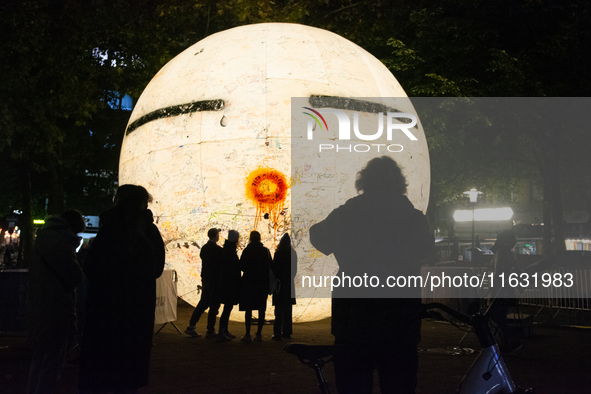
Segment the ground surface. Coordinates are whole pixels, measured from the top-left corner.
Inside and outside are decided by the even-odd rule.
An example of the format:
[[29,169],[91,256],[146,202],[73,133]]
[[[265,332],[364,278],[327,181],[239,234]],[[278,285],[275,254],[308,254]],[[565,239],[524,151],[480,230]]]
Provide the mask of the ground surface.
[[[226,343],[217,343],[214,339],[194,338],[179,334],[170,323],[155,336],[151,364],[151,378],[149,386],[140,390],[140,394],[237,393],[319,393],[313,371],[300,363],[296,357],[287,354],[283,349],[288,341],[276,342],[271,340],[272,326],[265,326],[262,343],[242,343],[236,339]],[[574,394],[591,392],[591,330],[535,326],[521,354],[507,362],[516,383],[523,387],[535,387],[537,394]],[[421,348],[418,393],[452,394],[478,353],[459,355],[436,355],[430,350],[457,346],[464,335],[463,331],[449,324],[428,321],[423,324]],[[0,394],[19,394],[25,392],[28,367],[31,353],[21,336],[0,336]],[[292,341],[316,344],[329,344],[333,341],[330,332],[330,320],[296,324]],[[58,393],[76,393],[77,368],[69,365],[64,371]],[[184,331],[193,308],[180,300],[176,325]],[[474,334],[468,334],[460,344],[462,348],[479,349]],[[239,336],[243,333],[243,323],[230,323],[230,331]],[[334,383],[332,364],[325,367],[327,379]],[[204,332],[206,319],[202,318],[197,327],[198,331]],[[270,311],[266,318],[273,317]]]

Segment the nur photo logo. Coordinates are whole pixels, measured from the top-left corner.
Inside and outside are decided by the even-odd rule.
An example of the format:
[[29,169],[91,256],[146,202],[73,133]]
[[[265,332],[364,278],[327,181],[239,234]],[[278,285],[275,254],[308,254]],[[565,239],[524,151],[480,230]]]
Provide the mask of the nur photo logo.
[[[347,141],[352,139],[362,141],[383,141],[389,143],[355,144],[343,145],[328,143],[322,143],[318,145],[319,152],[332,150],[336,152],[353,152],[362,153],[374,150],[378,152],[401,152],[405,148],[400,144],[392,144],[393,139],[403,135],[411,141],[418,141],[411,129],[416,128],[417,118],[415,114],[400,112],[382,112],[371,114],[361,114],[365,119],[362,123],[364,127],[360,127],[360,112],[354,111],[352,122],[349,114],[339,109],[325,109],[318,110],[308,107],[301,107],[310,112],[301,112],[308,116],[306,135],[308,140],[314,140],[314,133],[317,124],[321,131],[329,132],[328,124],[323,114],[334,114],[338,123],[338,141]],[[384,128],[384,116],[387,120]],[[369,130],[370,122],[373,130]],[[377,131],[373,131],[377,125]]]

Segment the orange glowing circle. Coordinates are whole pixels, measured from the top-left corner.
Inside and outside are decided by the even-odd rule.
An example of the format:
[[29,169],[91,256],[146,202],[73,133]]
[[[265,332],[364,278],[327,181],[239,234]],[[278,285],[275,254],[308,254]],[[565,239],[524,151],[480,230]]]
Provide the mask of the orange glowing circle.
[[280,172],[274,169],[268,168],[257,168],[248,175],[246,183],[246,196],[256,205],[256,212],[254,224],[255,229],[262,218],[264,213],[265,218],[270,220],[276,231],[286,198],[289,185],[284,175]]
[[246,182],[246,196],[254,202],[258,206],[262,208],[267,205],[271,205],[280,204],[284,202],[287,194],[288,184],[284,175],[280,172],[276,170],[268,168],[258,168],[250,173]]

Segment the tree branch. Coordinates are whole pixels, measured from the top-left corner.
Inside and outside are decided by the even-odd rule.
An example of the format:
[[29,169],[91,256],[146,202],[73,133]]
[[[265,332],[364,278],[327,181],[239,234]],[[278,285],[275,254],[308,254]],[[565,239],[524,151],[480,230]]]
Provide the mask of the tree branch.
[[339,9],[332,11],[327,14],[324,15],[323,19],[325,19],[331,15],[345,10],[351,8],[355,7],[362,3],[355,3],[347,6],[343,6]]

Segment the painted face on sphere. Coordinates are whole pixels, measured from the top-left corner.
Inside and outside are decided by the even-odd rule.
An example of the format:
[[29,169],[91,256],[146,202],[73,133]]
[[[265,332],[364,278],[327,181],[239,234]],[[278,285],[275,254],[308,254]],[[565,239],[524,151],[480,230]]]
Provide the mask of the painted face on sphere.
[[[245,236],[255,229],[261,233],[263,243],[273,252],[283,233],[292,231],[291,188],[297,181],[292,163],[291,97],[331,96],[336,97],[406,97],[405,93],[391,73],[376,59],[360,47],[333,33],[304,25],[272,23],[242,26],[212,35],[195,44],[173,59],[157,73],[142,94],[132,113],[122,145],[119,170],[120,184],[130,183],[145,186],[154,198],[151,208],[166,245],[166,265],[178,273],[178,294],[189,303],[196,304],[201,296],[195,290],[201,283],[200,247],[207,242],[207,231],[213,227],[222,229],[220,243],[226,238],[231,228]],[[421,128],[415,133],[422,143],[416,149],[411,146],[401,155],[391,155],[404,169],[409,185],[409,196],[418,209],[426,209],[429,183],[429,160],[423,133]],[[310,248],[307,234],[292,234],[292,242],[298,253],[298,279],[301,275],[330,274],[336,271],[336,261],[318,255]],[[321,299],[313,289],[298,293],[298,304],[294,308],[294,322],[330,316],[330,299]],[[319,269],[315,261],[321,258],[326,259]],[[246,237],[241,237],[239,251],[243,248]],[[353,178],[348,193],[354,195]]]

